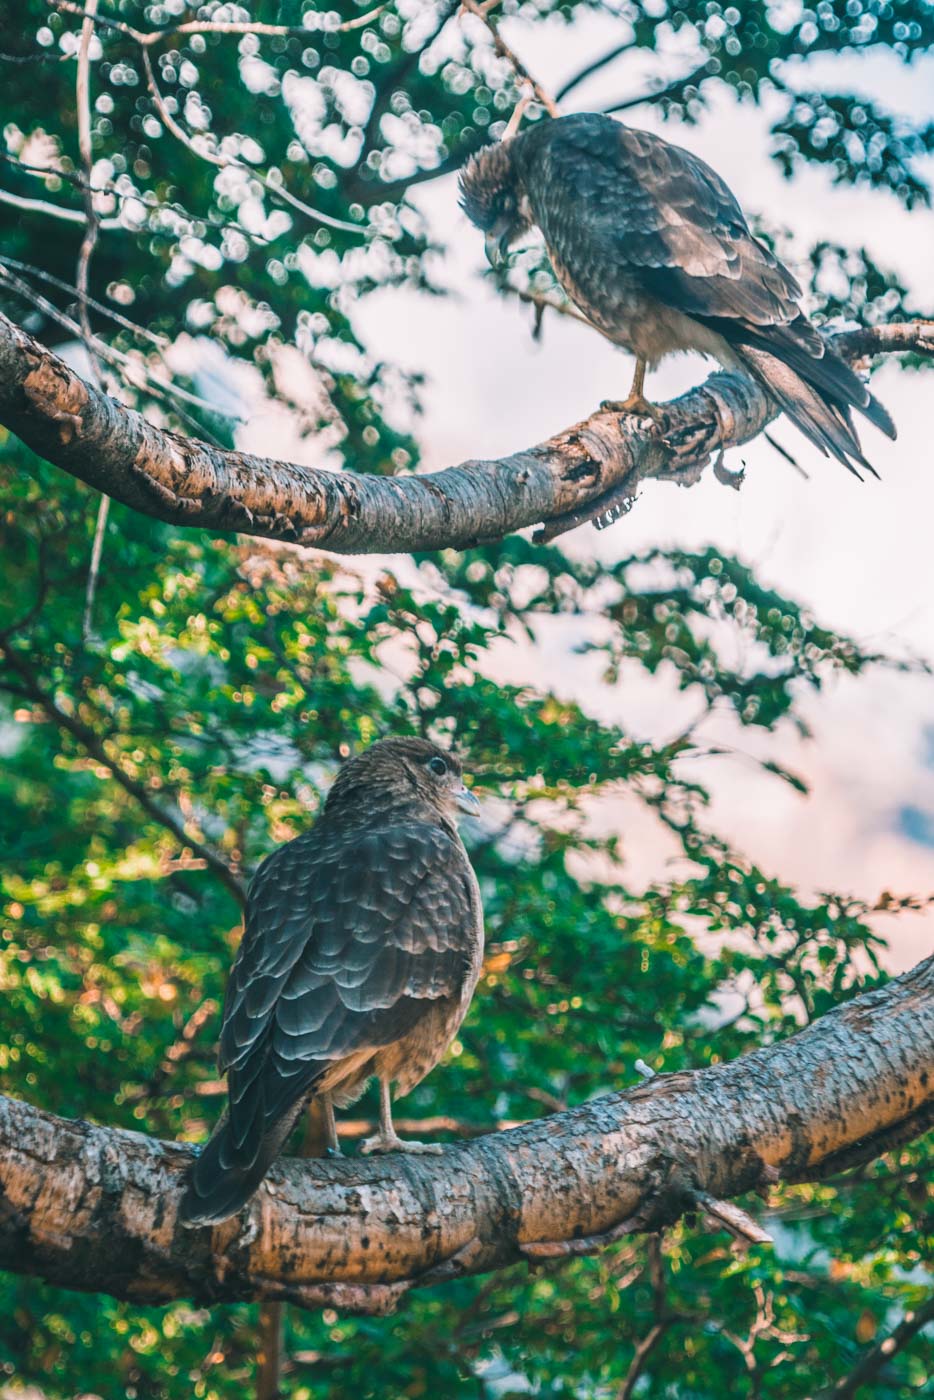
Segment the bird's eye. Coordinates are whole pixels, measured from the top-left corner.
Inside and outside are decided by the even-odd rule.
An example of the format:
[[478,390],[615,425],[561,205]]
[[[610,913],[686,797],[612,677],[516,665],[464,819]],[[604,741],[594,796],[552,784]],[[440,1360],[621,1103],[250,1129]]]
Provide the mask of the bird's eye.
[[443,758],[436,756],[430,759],[428,766],[433,773],[438,776],[444,776],[447,772],[447,764]]

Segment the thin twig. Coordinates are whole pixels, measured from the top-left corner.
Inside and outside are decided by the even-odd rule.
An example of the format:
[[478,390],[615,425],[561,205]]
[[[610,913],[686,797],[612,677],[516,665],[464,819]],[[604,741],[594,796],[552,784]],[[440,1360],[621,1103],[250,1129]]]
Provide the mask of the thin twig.
[[72,736],[90,756],[109,772],[114,779],[156,822],[167,830],[183,845],[195,853],[217,876],[242,907],[246,901],[246,890],[243,882],[221,853],[186,832],[185,824],[155,800],[146,785],[131,777],[125,770],[119,760],[108,753],[105,743],[95,730],[61,708],[53,696],[44,690],[33,670],[20,653],[0,639],[0,652],[23,683],[33,700],[52,722]]
[[617,1400],[630,1400],[636,1384],[643,1373],[644,1367],[649,1356],[669,1328],[670,1321],[655,1323],[637,1345],[632,1361],[622,1384],[617,1392]]
[[666,1282],[660,1234],[652,1234],[647,1237],[647,1266],[653,1298],[654,1324],[636,1346],[633,1358],[616,1396],[616,1400],[631,1400],[638,1381],[643,1374],[647,1360],[662,1338],[671,1327],[680,1323],[695,1323],[701,1320],[690,1314],[673,1311],[668,1307]]
[[86,585],[85,604],[82,622],[82,637],[85,644],[89,643],[93,634],[93,613],[104,543],[109,517],[111,497],[102,494],[99,503]]
[[93,37],[98,0],[88,0],[82,27],[78,57],[76,81],[76,103],[79,152],[85,176],[84,201],[85,234],[80,248],[76,279],[79,302],[79,317],[85,346],[92,364],[92,370],[99,383],[98,367],[92,344],[92,335],[87,306],[90,266],[98,238],[99,226],[92,185],[93,160],[90,97],[90,45]]
[[[85,299],[88,306],[141,339],[145,340],[161,351],[171,347],[171,342],[168,337],[153,332],[147,328],[131,320],[107,305],[88,295]],[[37,266],[21,261],[3,253],[0,257],[0,266],[12,267],[31,276],[35,277],[64,292],[71,294],[78,294],[78,288],[73,284],[52,274]]]
[[285,1303],[281,1300],[269,1300],[260,1303],[258,1312],[259,1320],[259,1348],[257,1358],[257,1371],[255,1400],[280,1400],[282,1371],[284,1356],[284,1337]]
[[73,58],[74,54],[66,54],[52,50],[48,50],[21,55],[0,52],[0,61],[16,65],[22,65],[45,62],[54,62],[59,63],[67,61]]
[[[371,149],[378,134],[381,121],[391,99],[392,93],[406,87],[408,76],[419,63],[423,53],[438,37],[457,8],[459,0],[443,0],[436,10],[434,21],[422,35],[417,46],[403,50],[394,64],[384,66],[382,74],[378,77],[373,103],[363,128],[361,148],[364,153]],[[404,192],[408,184],[406,180],[401,182]]]
[[275,183],[265,174],[241,159],[208,149],[196,143],[174,118],[168,109],[157,83],[147,48],[142,47],[141,54],[148,90],[161,120],[171,134],[195,156],[221,169],[232,167],[242,169],[259,182],[270,194],[293,207],[315,221],[328,227],[362,236],[366,236],[367,228],[336,218],[304,203],[283,186]]
[[771,434],[765,430],[763,437],[775,451],[779,455],[785,460],[806,480],[810,480],[810,475],[798,462],[791,452],[787,449]]
[[[99,0],[88,0],[83,20],[76,73],[76,105],[79,151],[85,177],[84,198],[85,231],[79,252],[76,279],[79,319],[82,338],[88,358],[91,380],[101,387],[103,381],[90,324],[88,301],[91,262],[99,234],[99,218],[95,207],[92,183],[93,160],[90,95],[90,50]],[[92,635],[94,604],[111,499],[103,493],[100,498],[87,580],[82,628],[83,639],[86,643]]]
[[564,83],[558,90],[554,98],[558,104],[576,87],[597,72],[601,70],[623,54],[633,48],[635,43],[634,37],[610,50],[581,69]]
[[860,1389],[875,1380],[884,1366],[899,1352],[903,1350],[921,1329],[934,1320],[934,1293],[919,1308],[907,1311],[901,1323],[891,1332],[867,1351],[854,1369],[823,1394],[823,1400],[851,1400]]
[[[167,38],[177,35],[213,33],[224,35],[254,35],[270,37],[295,37],[308,39],[313,34],[324,31],[331,33],[349,32],[364,27],[375,20],[386,8],[386,4],[381,4],[362,15],[334,26],[323,23],[313,27],[308,25],[292,26],[253,22],[201,20],[188,21],[151,31],[142,31],[122,21],[100,19],[110,28],[125,35],[144,47],[154,45]],[[91,10],[91,0],[85,9],[71,0],[46,0],[52,8],[84,18]]]
[[724,1227],[743,1245],[773,1243],[772,1237],[744,1211],[734,1203],[718,1200],[706,1192],[698,1190],[690,1193],[705,1214]]
[[679,93],[686,87],[709,75],[706,62],[688,74],[665,85],[619,101],[598,109],[605,115],[627,110],[644,103],[662,101]]
[[462,11],[473,15],[483,23],[492,37],[494,52],[509,63],[520,80],[530,85],[538,101],[553,118],[561,114],[555,101],[530,73],[515,53],[502,39],[498,26],[493,19],[488,8],[477,0],[461,0]]
[[[27,212],[41,213],[69,223],[84,224],[86,215],[82,212],[58,206],[46,201],[18,195],[6,190],[0,190],[0,202]],[[118,218],[99,219],[99,227],[107,229],[123,227]]]

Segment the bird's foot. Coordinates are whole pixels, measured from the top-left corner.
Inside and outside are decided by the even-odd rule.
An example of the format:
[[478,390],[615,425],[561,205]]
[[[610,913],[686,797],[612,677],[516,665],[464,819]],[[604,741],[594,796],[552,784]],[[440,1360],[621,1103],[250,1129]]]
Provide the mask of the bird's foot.
[[665,422],[665,412],[661,407],[650,402],[641,394],[630,394],[627,399],[621,401],[613,400],[603,400],[600,406],[602,410],[612,412],[650,418],[654,421],[660,423]]
[[386,1153],[396,1151],[426,1155],[440,1155],[444,1149],[440,1144],[400,1139],[395,1133],[389,1134],[381,1132],[363,1141],[360,1148],[361,1154],[368,1155],[375,1153]]

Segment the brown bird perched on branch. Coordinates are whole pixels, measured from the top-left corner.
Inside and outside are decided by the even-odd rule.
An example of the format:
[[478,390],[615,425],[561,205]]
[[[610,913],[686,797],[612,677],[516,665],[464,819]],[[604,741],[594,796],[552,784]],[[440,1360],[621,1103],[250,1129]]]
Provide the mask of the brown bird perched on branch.
[[854,407],[890,437],[897,435],[889,414],[800,309],[801,289],[788,269],[751,233],[736,199],[718,175],[700,159],[648,132],[633,130],[604,115],[584,113],[544,120],[512,139],[485,148],[471,159],[461,176],[462,208],[485,235],[489,261],[501,261],[510,245],[534,224],[541,229],[557,278],[570,298],[603,335],[637,357],[631,395],[614,409],[659,415],[643,396],[644,372],[672,351],[694,350],[714,357],[728,368],[743,370],[761,384],[819,450],[856,472],[854,461],[873,472],[863,453],[851,419]]
[[414,737],[382,740],[341,768],[314,829],[275,851],[259,868],[249,890],[244,934],[227,988],[218,1065],[228,1073],[228,1108],[193,1166],[179,1214],[183,1225],[214,1225],[236,1213],[258,1187],[309,1099],[321,1097],[331,1149],[338,1150],[333,1108],[354,1102],[373,1075],[380,1082],[380,1131],[363,1144],[363,1151],[441,1152],[438,1145],[400,1141],[392,1124],[390,1084],[405,1095],[438,1063],[462,1023],[477,983],[484,946],[479,887],[457,830],[456,810],[477,811],[479,802],[464,785],[458,760],[432,743]]

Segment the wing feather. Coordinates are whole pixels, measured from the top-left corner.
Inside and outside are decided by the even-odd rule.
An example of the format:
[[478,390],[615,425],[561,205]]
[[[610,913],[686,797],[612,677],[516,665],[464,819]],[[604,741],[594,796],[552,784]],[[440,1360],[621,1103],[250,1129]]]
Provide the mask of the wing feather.
[[607,272],[610,261],[639,274],[645,289],[662,301],[692,316],[733,319],[757,326],[784,325],[798,318],[801,289],[792,275],[751,232],[739,204],[719,175],[698,157],[647,132],[634,130],[591,113],[551,126],[550,140],[539,142],[539,178],[534,183],[533,208],[547,240],[565,261],[593,257]]
[[220,1068],[229,1072],[230,1157],[240,1167],[250,1148],[334,1060],[370,1047],[375,1051],[404,1037],[436,998],[457,996],[468,974],[474,923],[472,878],[463,848],[441,829],[421,823],[404,823],[384,829],[372,830],[349,842],[308,834],[279,849],[259,869],[250,890],[244,935],[228,988],[221,1035]]

